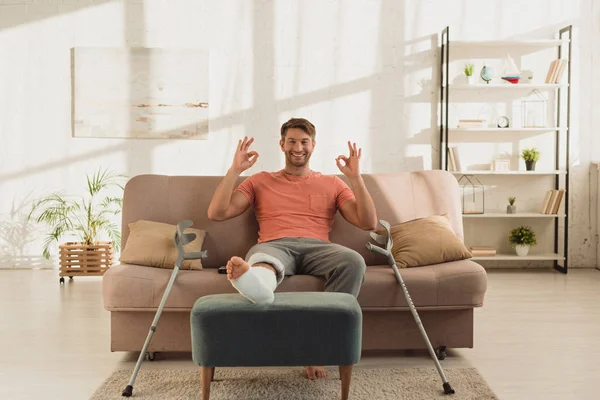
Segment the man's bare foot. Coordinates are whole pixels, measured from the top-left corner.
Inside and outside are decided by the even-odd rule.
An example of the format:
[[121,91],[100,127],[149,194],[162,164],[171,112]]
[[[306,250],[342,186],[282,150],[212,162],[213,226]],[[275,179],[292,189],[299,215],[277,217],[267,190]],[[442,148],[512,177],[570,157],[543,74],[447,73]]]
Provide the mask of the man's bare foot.
[[227,276],[229,280],[237,279],[238,278],[250,269],[250,266],[246,263],[244,259],[240,258],[241,257],[233,256],[227,263],[226,268]]
[[305,366],[306,373],[308,378],[312,380],[323,378],[326,378],[328,375],[324,367],[307,366],[306,368]]

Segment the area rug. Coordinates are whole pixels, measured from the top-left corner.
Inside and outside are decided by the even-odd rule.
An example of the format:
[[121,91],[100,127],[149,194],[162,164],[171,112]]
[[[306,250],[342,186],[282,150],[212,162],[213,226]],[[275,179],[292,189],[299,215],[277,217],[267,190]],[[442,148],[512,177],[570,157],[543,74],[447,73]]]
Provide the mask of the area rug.
[[[357,400],[367,399],[369,400],[408,399],[412,400],[444,398],[449,399],[498,399],[475,368],[453,368],[443,371],[456,394],[449,396],[443,394],[442,381],[435,368],[386,368],[368,369],[355,367],[352,376],[350,392],[350,399]],[[215,372],[215,380],[211,385],[211,400],[269,400],[274,399],[303,400],[340,399],[341,389],[338,370],[334,368],[327,368],[329,376],[324,379],[312,381],[304,377],[302,369],[217,368]],[[201,399],[200,370],[169,370],[153,369],[145,370],[141,368],[134,385],[133,399]],[[132,370],[116,370],[92,396],[91,400],[124,399],[121,395],[131,376]]]

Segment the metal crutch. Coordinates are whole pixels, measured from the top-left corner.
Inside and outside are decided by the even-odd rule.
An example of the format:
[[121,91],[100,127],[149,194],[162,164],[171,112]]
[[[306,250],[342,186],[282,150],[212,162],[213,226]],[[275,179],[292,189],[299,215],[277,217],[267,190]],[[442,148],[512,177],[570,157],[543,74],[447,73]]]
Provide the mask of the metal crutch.
[[379,235],[374,232],[370,233],[371,238],[381,245],[385,245],[386,249],[376,246],[371,243],[367,243],[366,246],[368,250],[388,257],[388,261],[392,267],[395,275],[402,288],[405,298],[407,302],[419,329],[426,343],[430,354],[435,363],[437,369],[443,382],[444,394],[454,394],[455,390],[449,384],[439,362],[414,305],[403,280],[396,265],[395,260],[391,252],[393,243],[390,231],[390,225],[387,221],[379,220],[379,223],[386,229],[386,235]]
[[137,362],[129,383],[122,393],[123,397],[131,397],[133,392],[133,386],[148,346],[156,329],[157,324],[160,317],[176,276],[181,265],[184,260],[202,259],[207,257],[207,251],[185,253],[183,246],[193,241],[196,237],[196,233],[184,233],[185,230],[193,225],[193,221],[185,220],[178,223],[176,231],[174,235],[174,243],[178,250],[178,255],[175,266],[153,321]]

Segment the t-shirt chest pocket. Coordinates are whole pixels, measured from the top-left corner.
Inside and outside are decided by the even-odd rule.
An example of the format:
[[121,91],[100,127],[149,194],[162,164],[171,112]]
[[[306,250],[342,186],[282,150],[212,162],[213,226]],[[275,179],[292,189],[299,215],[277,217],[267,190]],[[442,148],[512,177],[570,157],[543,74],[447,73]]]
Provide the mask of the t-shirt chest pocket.
[[317,212],[321,212],[327,210],[328,206],[328,202],[327,197],[326,195],[311,194],[309,198],[309,206],[311,210]]

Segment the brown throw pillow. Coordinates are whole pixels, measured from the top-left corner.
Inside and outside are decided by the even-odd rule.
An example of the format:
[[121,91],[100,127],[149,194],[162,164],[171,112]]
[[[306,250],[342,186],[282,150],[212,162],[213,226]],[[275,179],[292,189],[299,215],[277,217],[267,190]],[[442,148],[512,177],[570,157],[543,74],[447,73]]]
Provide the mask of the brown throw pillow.
[[398,267],[403,268],[437,264],[445,262],[461,260],[471,258],[472,254],[452,229],[448,216],[444,214],[422,218],[405,222],[391,227],[391,234],[393,242],[392,253]]
[[[174,269],[178,254],[174,241],[174,235],[176,231],[176,225],[144,220],[140,220],[129,224],[130,233],[127,239],[126,245],[121,254],[120,259],[122,263],[134,264],[152,267],[170,269]],[[196,239],[184,246],[185,252],[197,252],[201,251],[206,232],[203,230],[188,228],[184,233],[194,233],[197,235]],[[202,265],[201,260],[184,260],[180,269],[202,270]]]

